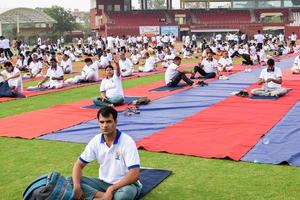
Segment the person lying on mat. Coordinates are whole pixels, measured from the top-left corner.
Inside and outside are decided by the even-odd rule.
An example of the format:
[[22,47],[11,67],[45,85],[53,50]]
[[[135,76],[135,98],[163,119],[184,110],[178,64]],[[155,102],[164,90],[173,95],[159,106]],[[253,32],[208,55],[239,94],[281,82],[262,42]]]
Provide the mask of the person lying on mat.
[[191,70],[183,69],[185,68],[180,67],[181,62],[181,58],[178,56],[176,56],[173,61],[173,63],[169,65],[165,73],[165,82],[168,87],[176,87],[181,80],[182,80],[188,84],[188,85],[196,87],[200,85],[199,84],[194,82],[187,77],[186,74],[188,73],[192,73]]
[[100,85],[100,97],[97,97],[93,98],[93,103],[97,106],[101,106],[101,107],[109,105],[113,105],[115,106],[122,105],[124,101],[124,94],[122,86],[122,78],[119,63],[119,59],[115,57],[114,60],[115,64],[115,68],[111,65],[110,65],[105,68],[106,78],[103,79]]
[[257,96],[282,96],[287,93],[288,89],[281,87],[282,81],[282,73],[280,68],[279,67],[275,67],[275,62],[272,58],[267,61],[267,68],[263,69],[261,72],[259,80],[257,84],[259,85],[263,85],[263,87],[262,88],[254,89],[251,91],[252,95]]
[[91,58],[86,58],[85,61],[86,64],[84,66],[81,72],[81,74],[80,76],[76,76],[72,78],[67,79],[65,82],[65,83],[70,84],[85,83],[90,82],[94,82],[98,81],[98,74],[97,76],[96,71],[93,62]]
[[36,86],[32,87],[28,87],[28,90],[35,90],[40,88],[47,89],[55,89],[62,88],[64,85],[63,81],[64,77],[64,73],[62,68],[61,67],[57,65],[57,61],[55,58],[51,58],[50,61],[50,66],[48,70],[47,69],[46,77]]
[[[140,158],[135,143],[131,137],[117,129],[117,111],[109,106],[103,108],[98,111],[97,118],[98,119],[101,133],[95,136],[87,145],[77,161],[74,163],[72,174],[72,182],[75,199],[96,200],[100,199],[109,200],[132,200],[137,199],[142,189],[142,185],[139,181],[140,171]],[[84,167],[95,159],[99,164],[99,177],[95,178],[87,177],[82,176]]]
[[9,86],[13,93],[18,94],[22,93],[23,91],[22,77],[21,74],[20,70],[16,67],[13,66],[11,62],[5,62],[4,65],[4,69],[0,74],[0,79],[2,79],[2,81],[7,81]]
[[214,58],[213,57],[213,53],[211,52],[207,52],[207,58],[204,58],[199,66],[195,66],[192,74],[191,79],[195,79],[195,76],[197,72],[201,75],[201,77],[208,79],[211,78],[216,78],[214,77],[218,76],[218,69],[217,71],[218,64],[217,60]]

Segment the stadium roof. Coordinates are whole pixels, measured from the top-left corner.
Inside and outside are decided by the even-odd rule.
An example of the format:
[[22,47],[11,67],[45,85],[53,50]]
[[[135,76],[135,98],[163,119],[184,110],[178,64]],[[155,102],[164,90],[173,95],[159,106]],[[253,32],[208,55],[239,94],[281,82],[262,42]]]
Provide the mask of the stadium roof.
[[10,24],[17,23],[18,19],[20,23],[56,23],[56,21],[45,13],[41,11],[35,9],[27,8],[13,8],[15,9],[10,9],[0,10],[0,22],[3,24]]

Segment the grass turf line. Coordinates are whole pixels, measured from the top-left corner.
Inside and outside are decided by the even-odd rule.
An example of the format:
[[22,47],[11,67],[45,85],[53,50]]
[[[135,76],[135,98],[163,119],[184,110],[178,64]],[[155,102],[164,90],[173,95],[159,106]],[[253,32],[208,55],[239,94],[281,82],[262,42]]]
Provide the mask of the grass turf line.
[[[270,199],[274,200],[291,199],[298,199],[300,192],[300,168],[283,165],[275,165],[257,164],[216,159],[207,159],[185,156],[139,151],[141,158],[142,166],[156,168],[168,169],[173,171],[173,174],[143,199],[148,200],[174,200],[219,199],[241,199],[245,200],[260,199]],[[83,150],[85,146],[84,144],[79,144],[38,140],[30,140],[6,138],[0,138],[1,153],[0,157],[2,161],[0,165],[1,170],[0,175],[0,189],[1,199],[8,200],[20,199],[22,193],[28,184],[34,179],[44,173],[52,171],[58,171],[66,176],[70,176],[73,164]],[[97,177],[98,173],[98,167],[95,161],[84,169],[84,175]]]

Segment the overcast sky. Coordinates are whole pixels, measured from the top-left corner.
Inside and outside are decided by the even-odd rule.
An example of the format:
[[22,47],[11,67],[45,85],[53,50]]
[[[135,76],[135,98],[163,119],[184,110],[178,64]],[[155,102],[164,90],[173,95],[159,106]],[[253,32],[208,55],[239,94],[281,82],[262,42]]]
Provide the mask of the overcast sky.
[[[51,7],[52,5],[56,5],[64,7],[64,8],[73,10],[77,8],[81,11],[89,11],[90,7],[90,0],[5,0],[0,0],[1,1],[0,5],[0,9],[7,8],[27,7],[31,8],[42,7]],[[5,3],[2,2],[5,1]]]

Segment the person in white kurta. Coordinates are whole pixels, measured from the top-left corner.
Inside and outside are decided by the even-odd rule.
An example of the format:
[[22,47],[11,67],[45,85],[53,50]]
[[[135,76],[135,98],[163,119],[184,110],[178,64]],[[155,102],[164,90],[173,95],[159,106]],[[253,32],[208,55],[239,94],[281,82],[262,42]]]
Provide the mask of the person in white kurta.
[[120,56],[119,64],[121,72],[122,77],[131,76],[133,73],[133,63],[129,60],[131,59],[126,58],[124,53],[123,52]]
[[20,70],[16,67],[13,66],[11,62],[7,62],[3,64],[5,65],[4,66],[5,70],[0,73],[0,79],[2,79],[2,81],[8,81],[8,84],[10,88],[11,88],[14,93],[22,93],[23,91],[22,78]]

